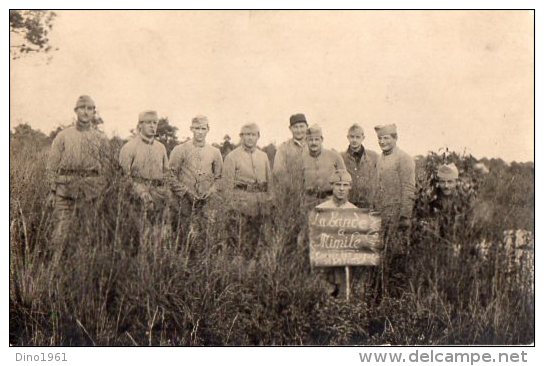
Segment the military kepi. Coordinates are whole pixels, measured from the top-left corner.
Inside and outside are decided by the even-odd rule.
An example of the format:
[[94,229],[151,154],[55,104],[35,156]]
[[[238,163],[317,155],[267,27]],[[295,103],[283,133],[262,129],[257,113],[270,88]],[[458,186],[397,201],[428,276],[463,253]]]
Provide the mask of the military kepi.
[[78,107],[88,106],[95,107],[95,104],[91,97],[87,95],[82,95],[77,99],[75,109],[80,108]]
[[388,124],[384,125],[379,125],[374,127],[378,137],[381,136],[393,134],[396,134],[397,132],[397,128],[395,124]]
[[295,114],[291,115],[290,120],[290,126],[292,126],[297,123],[305,123],[308,127],[308,123],[304,114],[300,113]]
[[307,136],[310,137],[323,137],[322,132],[322,130],[320,126],[316,124],[312,124],[307,130]]
[[158,115],[156,111],[152,110],[149,110],[139,113],[138,119],[138,122],[142,122],[145,120],[158,120]]
[[329,183],[332,184],[339,182],[347,182],[351,184],[352,180],[351,176],[347,170],[343,169],[337,169],[329,178]]
[[457,167],[452,163],[446,165],[442,165],[438,168],[438,172],[437,174],[440,179],[450,180],[454,180],[458,178],[459,175]]
[[209,127],[209,124],[208,119],[206,116],[202,115],[197,115],[192,119],[191,126],[194,127]]
[[242,126],[240,134],[247,133],[253,133],[260,134],[260,131],[258,125],[255,123],[249,123]]

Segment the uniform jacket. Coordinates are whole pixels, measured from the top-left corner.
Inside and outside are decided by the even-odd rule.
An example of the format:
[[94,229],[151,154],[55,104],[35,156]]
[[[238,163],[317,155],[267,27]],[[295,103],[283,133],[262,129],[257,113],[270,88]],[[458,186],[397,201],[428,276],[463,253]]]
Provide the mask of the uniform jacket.
[[[141,135],[137,135],[124,145],[120,151],[119,160],[120,165],[125,173],[132,178],[132,186],[135,193],[141,197],[144,192],[148,192],[152,196],[154,204],[160,207],[164,207],[168,204],[170,188],[169,185],[169,165],[166,150],[163,144],[154,139],[147,139]],[[162,184],[156,184],[162,181]]]
[[292,187],[302,183],[303,177],[302,158],[303,152],[308,151],[307,144],[298,142],[292,138],[284,142],[279,146],[274,159],[273,170],[274,177],[277,183],[287,187]]
[[174,178],[171,182],[172,190],[178,197],[182,197],[187,191],[194,195],[199,196],[209,192],[215,186],[215,182],[221,178],[223,162],[220,150],[207,144],[199,146],[190,141],[175,147],[171,153],[169,163],[170,169]]
[[108,152],[108,141],[105,134],[91,126],[82,127],[77,121],[74,126],[69,127],[58,133],[53,142],[49,153],[47,167],[47,178],[52,190],[58,195],[67,198],[96,198],[104,188],[106,184],[103,176],[104,162]]
[[320,153],[316,156],[312,156],[308,150],[303,153],[302,160],[303,166],[304,186],[306,190],[332,191],[332,188],[329,182],[330,177],[337,169],[345,169],[345,164],[340,154],[335,151],[326,149],[322,149]]
[[374,151],[362,148],[363,152],[359,163],[347,147],[347,151],[343,152],[342,155],[347,170],[350,174],[352,178],[352,187],[350,192],[349,201],[354,203],[359,207],[369,208],[374,206],[377,186],[377,170],[376,166],[378,158],[378,154]]
[[326,201],[318,205],[316,208],[337,208],[341,209],[350,208],[356,208],[358,207],[348,201],[341,205],[337,205],[332,197]]
[[397,216],[411,217],[415,198],[415,164],[413,159],[406,153],[397,147],[394,147],[388,154],[382,153],[379,157],[377,163],[378,185],[378,194],[377,203],[378,209],[382,210],[383,214]]
[[[271,198],[272,186],[272,174],[267,154],[256,148],[250,150],[241,145],[226,156],[223,167],[222,187],[227,202],[231,202],[232,207],[241,212],[250,216],[254,216],[262,212],[263,204],[268,204]],[[246,188],[236,188],[241,186]]]

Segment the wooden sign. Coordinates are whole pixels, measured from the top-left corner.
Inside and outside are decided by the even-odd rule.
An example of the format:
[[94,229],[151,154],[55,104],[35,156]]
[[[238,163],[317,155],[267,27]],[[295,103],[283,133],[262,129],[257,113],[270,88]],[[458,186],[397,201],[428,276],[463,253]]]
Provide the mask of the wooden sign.
[[342,209],[328,208],[316,208],[309,213],[310,262],[312,266],[320,267],[341,266],[375,266],[380,264],[382,255],[383,245],[380,237],[381,219],[379,213],[357,208]]

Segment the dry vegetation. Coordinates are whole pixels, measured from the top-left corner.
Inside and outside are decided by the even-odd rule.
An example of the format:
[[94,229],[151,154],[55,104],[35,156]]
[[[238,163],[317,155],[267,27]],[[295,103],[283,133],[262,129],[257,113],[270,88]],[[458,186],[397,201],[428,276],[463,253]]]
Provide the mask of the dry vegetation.
[[[469,157],[449,156],[465,169],[466,183],[459,198],[463,202],[470,196],[489,203],[493,209],[485,227],[465,227],[456,234],[455,244],[461,246],[457,255],[452,255],[452,244],[418,228],[427,215],[432,170],[443,157],[432,153],[418,162],[419,200],[409,254],[405,257],[408,275],[394,297],[387,296],[378,301],[370,290],[365,300],[354,298],[350,302],[325,296],[309,267],[305,248],[293,248],[292,240],[297,231],[298,208],[291,198],[277,205],[274,222],[268,226],[268,240],[261,244],[254,260],[243,259],[239,248],[219,245],[219,223],[209,226],[206,236],[190,243],[192,250],[174,243],[137,245],[137,221],[130,217],[125,186],[114,161],[120,144],[112,144],[108,190],[97,204],[96,212],[84,216],[65,247],[52,247],[49,241],[52,228],[51,211],[44,206],[47,188],[44,182],[47,145],[12,138],[10,149],[10,342],[15,345],[293,345],[385,344],[526,344],[534,341],[534,305],[532,247],[525,248],[521,260],[515,258],[516,252],[505,247],[503,230],[522,229],[534,232],[534,169],[531,163],[506,165],[499,161],[487,161],[492,173],[478,180],[469,168],[473,162]],[[492,244],[485,257],[477,245],[485,240]]]

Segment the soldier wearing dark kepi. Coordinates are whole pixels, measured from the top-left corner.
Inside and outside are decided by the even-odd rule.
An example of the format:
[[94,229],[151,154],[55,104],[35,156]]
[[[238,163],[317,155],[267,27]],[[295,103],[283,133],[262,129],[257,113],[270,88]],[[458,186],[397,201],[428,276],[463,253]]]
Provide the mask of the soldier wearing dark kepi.
[[389,280],[389,273],[401,281],[406,280],[401,278],[405,272],[405,257],[408,247],[408,229],[410,228],[415,196],[415,163],[412,157],[397,147],[397,129],[395,124],[375,126],[375,128],[382,153],[379,157],[377,163],[378,187],[376,205],[381,212],[382,222],[382,231],[385,248],[384,283],[386,287]]
[[292,138],[284,142],[279,146],[274,159],[273,172],[275,180],[278,184],[275,188],[287,192],[296,192],[301,186],[303,179],[302,158],[303,152],[307,151],[306,136],[308,125],[305,115],[301,113],[291,115],[289,128],[292,134]]
[[74,230],[77,223],[75,219],[77,210],[85,216],[91,213],[97,199],[104,190],[106,183],[103,173],[108,141],[105,135],[93,126],[96,110],[94,101],[88,95],[82,95],[77,100],[74,110],[77,116],[76,124],[59,132],[53,141],[47,162],[47,176],[51,189],[47,200],[49,205],[53,205],[54,209],[53,213],[55,224],[52,240],[53,244],[62,244],[70,232]]
[[123,146],[120,152],[119,161],[121,167],[130,180],[130,188],[134,198],[134,213],[139,221],[140,238],[142,242],[150,241],[154,244],[158,244],[168,236],[170,227],[169,200],[170,202],[169,167],[165,146],[155,139],[158,122],[158,115],[156,111],[144,111],[139,114],[138,121],[138,134]]
[[171,153],[169,164],[173,177],[171,181],[171,187],[176,199],[178,223],[182,225],[184,237],[189,231],[189,224],[193,221],[197,224],[195,230],[201,233],[205,228],[204,221],[214,221],[214,212],[219,203],[218,182],[221,177],[223,162],[220,150],[206,143],[206,136],[209,131],[209,123],[206,116],[199,115],[193,118],[190,129],[193,134],[193,139],[174,148]]
[[378,157],[377,153],[364,147],[363,142],[365,137],[363,128],[359,124],[354,124],[349,128],[347,137],[349,141],[348,149],[342,153],[342,157],[345,163],[347,169],[353,180],[349,200],[358,207],[363,208],[369,208],[374,206],[374,199],[376,194],[377,182],[377,168],[376,168]]
[[236,240],[237,233],[242,233],[242,240],[237,244],[244,245],[241,249],[246,257],[250,258],[254,256],[259,241],[263,240],[264,224],[269,215],[272,197],[272,174],[267,154],[257,148],[256,144],[260,136],[259,127],[254,123],[243,125],[240,134],[242,144],[226,156],[223,167],[223,185],[225,200],[230,203],[229,223],[227,230],[237,229],[235,233],[231,233],[230,238]]

